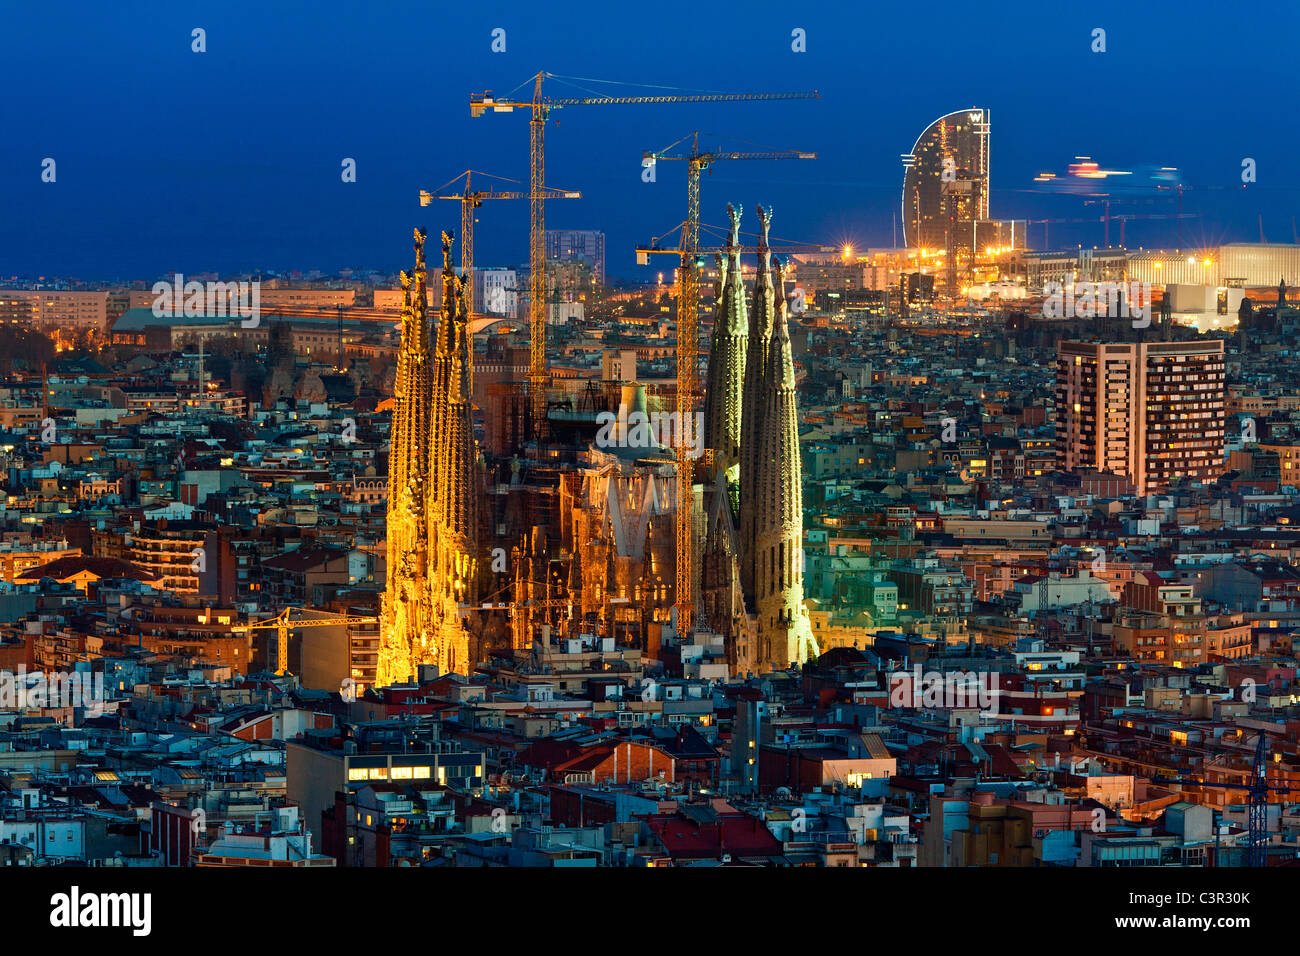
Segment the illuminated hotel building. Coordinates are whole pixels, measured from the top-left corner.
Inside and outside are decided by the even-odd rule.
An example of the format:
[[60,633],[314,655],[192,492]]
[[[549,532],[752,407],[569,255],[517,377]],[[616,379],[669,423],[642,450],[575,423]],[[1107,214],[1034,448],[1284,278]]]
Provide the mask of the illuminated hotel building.
[[1056,464],[1063,470],[1096,470],[1129,476],[1140,495],[1164,487],[1179,476],[1209,482],[1223,473],[1225,394],[1225,366],[1223,341],[1175,342],[1102,343],[1062,342],[1058,353],[1056,401]]
[[989,219],[989,151],[990,119],[989,110],[974,108],[950,113],[938,118],[921,133],[910,152],[902,157],[905,169],[902,209],[905,245],[910,248],[947,251],[951,254],[968,254],[977,247],[976,224]]

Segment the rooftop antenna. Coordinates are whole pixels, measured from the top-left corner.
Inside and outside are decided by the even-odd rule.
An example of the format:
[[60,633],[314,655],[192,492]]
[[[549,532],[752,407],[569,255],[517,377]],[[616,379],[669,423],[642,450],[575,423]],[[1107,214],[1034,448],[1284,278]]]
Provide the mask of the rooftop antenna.
[[197,376],[197,383],[196,408],[201,404],[205,392],[204,373],[205,375],[204,362],[204,336],[200,333],[198,337],[199,341]]

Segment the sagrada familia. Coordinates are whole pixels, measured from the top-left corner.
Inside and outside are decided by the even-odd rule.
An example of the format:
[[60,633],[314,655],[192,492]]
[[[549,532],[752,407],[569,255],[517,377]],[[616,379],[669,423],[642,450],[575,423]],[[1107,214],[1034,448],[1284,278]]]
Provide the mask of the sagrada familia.
[[751,309],[747,313],[740,260],[739,231],[741,209],[728,204],[731,224],[727,256],[717,256],[719,278],[705,394],[705,445],[714,451],[701,587],[708,624],[726,639],[734,672],[764,671],[806,661],[818,653],[803,603],[802,480],[794,367],[788,326],[784,266],[773,266],[769,243],[771,212],[759,205],[760,235]]
[[[436,331],[431,330],[426,305],[424,235],[417,231],[415,272],[402,274],[403,312],[390,444],[387,543],[388,581],[382,604],[378,686],[409,680],[423,663],[467,675],[488,652],[508,649],[518,657],[533,652],[535,641],[597,634],[656,658],[665,639],[689,645],[704,631],[721,636],[732,674],[759,673],[805,662],[819,654],[803,603],[802,503],[795,378],[784,290],[785,266],[773,262],[769,242],[770,210],[758,207],[760,231],[751,303],[747,303],[740,257],[740,209],[730,206],[731,227],[726,256],[717,256],[718,273],[704,410],[706,452],[692,478],[696,533],[690,543],[698,569],[696,635],[675,635],[675,470],[672,449],[601,448],[584,433],[569,436],[568,461],[551,454],[496,462],[497,478],[473,438],[469,377],[472,345],[461,277],[450,266],[450,236],[443,234],[442,307]],[[495,624],[479,611],[480,594],[511,594],[509,622]],[[643,386],[616,382],[605,404],[646,402]],[[488,559],[509,549],[509,562]]]
[[385,686],[412,678],[421,664],[437,664],[440,673],[471,671],[470,630],[459,610],[477,599],[480,480],[472,431],[469,379],[472,346],[465,305],[464,278],[455,274],[451,264],[451,236],[443,232],[442,306],[435,337],[431,333],[427,307],[425,233],[415,230],[415,271],[401,274],[403,296],[400,343],[390,437],[386,556],[388,581],[381,608],[377,685]]

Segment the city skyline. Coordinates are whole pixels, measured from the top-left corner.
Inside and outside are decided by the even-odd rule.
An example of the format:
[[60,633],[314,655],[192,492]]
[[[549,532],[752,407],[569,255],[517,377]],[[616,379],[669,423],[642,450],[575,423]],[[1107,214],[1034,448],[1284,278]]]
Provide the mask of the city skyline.
[[[1224,14],[1204,0],[1176,7],[894,6],[487,4],[451,8],[412,1],[128,4],[36,7],[1,14],[0,117],[12,132],[0,154],[0,865],[21,870],[15,922],[193,940],[202,881],[368,892],[390,912],[376,939],[443,938],[428,888],[469,868],[498,891],[508,870],[549,869],[577,903],[510,899],[525,921],[629,912],[582,887],[635,869],[672,894],[672,869],[706,869],[711,887],[745,893],[742,869],[838,870],[841,886],[885,900],[852,928],[915,923],[952,901],[997,920],[1027,912],[1018,878],[1071,901],[1070,930],[1288,928],[1285,873],[1300,865],[1300,187],[1292,174],[1300,133],[1262,110],[1292,86],[1284,50],[1300,12]],[[342,925],[277,903],[226,922],[291,940]],[[469,894],[457,916],[491,915],[501,893]],[[709,939],[764,921],[745,909]],[[939,881],[875,870],[961,870]]]

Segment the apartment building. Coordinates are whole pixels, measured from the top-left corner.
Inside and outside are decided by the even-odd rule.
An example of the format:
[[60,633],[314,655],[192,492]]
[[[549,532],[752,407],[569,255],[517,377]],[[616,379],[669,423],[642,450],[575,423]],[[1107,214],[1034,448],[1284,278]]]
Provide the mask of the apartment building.
[[1223,473],[1225,378],[1223,341],[1110,343],[1061,342],[1057,362],[1056,413],[1056,466],[1062,470],[1097,471],[1126,475],[1140,494],[1162,488],[1182,476],[1209,483]]
[[103,291],[32,290],[0,289],[0,324],[12,324],[37,328],[89,328],[104,329],[107,325],[109,292]]

